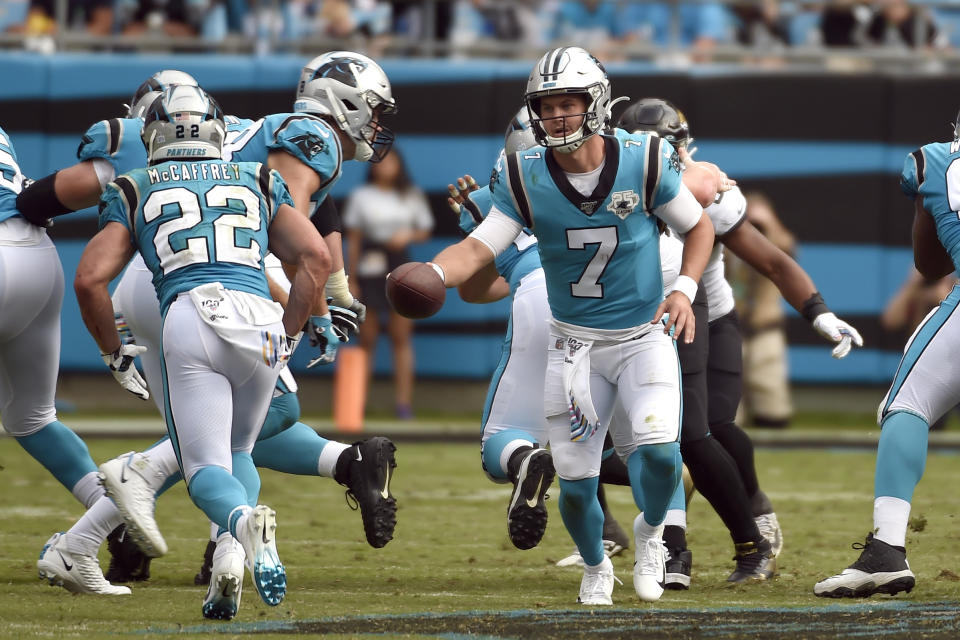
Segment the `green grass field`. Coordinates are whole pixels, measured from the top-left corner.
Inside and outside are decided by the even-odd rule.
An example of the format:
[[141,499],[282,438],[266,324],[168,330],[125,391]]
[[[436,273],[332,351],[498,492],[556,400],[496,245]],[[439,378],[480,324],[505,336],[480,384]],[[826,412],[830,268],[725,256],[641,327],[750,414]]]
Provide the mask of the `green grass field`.
[[[552,566],[573,549],[551,499],[549,528],[540,547],[521,553],[507,539],[505,517],[508,487],[491,484],[480,470],[478,444],[400,443],[394,489],[400,507],[395,539],[381,550],[366,545],[358,515],[346,506],[342,488],[329,479],[296,477],[264,471],[261,501],[278,510],[278,548],[288,571],[289,591],[279,607],[264,606],[247,580],[239,616],[229,623],[206,622],[199,613],[205,589],[192,585],[209,530],[203,516],[189,501],[181,484],[158,502],[158,520],[170,546],[169,555],[153,562],[149,583],[134,584],[132,597],[75,596],[36,578],[35,561],[44,542],[55,531],[67,529],[82,512],[71,496],[11,439],[2,438],[0,452],[4,490],[0,495],[0,633],[5,637],[91,638],[130,633],[159,637],[176,633],[324,632],[346,637],[385,637],[586,637],[593,625],[606,625],[605,637],[627,637],[644,620],[651,632],[644,637],[701,637],[696,624],[683,633],[656,635],[652,621],[668,621],[670,610],[746,616],[751,623],[709,637],[750,637],[764,632],[762,621],[771,611],[796,610],[810,621],[863,613],[862,602],[827,602],[812,595],[815,580],[838,571],[857,557],[849,544],[862,540],[871,525],[874,451],[757,450],[762,485],[774,501],[786,537],[778,578],[770,583],[728,589],[724,581],[733,566],[730,538],[701,495],[693,497],[688,541],[695,557],[692,590],[666,593],[657,605],[641,604],[632,590],[632,551],[614,559],[617,575],[625,583],[614,590],[615,612],[584,615],[575,603],[581,572]],[[870,599],[870,610],[887,611],[900,625],[914,613],[881,604],[892,600],[920,605],[958,600],[960,563],[957,555],[960,469],[955,455],[932,453],[915,500],[908,549],[919,583],[912,593]],[[149,444],[147,440],[94,439],[88,442],[96,461]],[[608,498],[616,516],[628,531],[636,511],[626,488],[610,488]],[[941,613],[934,629],[960,635],[958,619]],[[794,624],[791,637],[817,637],[814,627]],[[549,626],[516,626],[550,618]],[[740,609],[763,609],[759,619]],[[448,617],[456,612],[491,612]],[[886,638],[897,628],[883,626]]]

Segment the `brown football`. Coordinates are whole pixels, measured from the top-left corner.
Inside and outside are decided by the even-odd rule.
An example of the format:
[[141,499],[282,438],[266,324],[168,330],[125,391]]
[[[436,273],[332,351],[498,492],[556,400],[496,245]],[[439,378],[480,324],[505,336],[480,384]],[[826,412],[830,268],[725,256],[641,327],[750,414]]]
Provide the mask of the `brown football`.
[[386,296],[393,309],[403,316],[414,319],[426,318],[436,313],[444,304],[446,288],[439,274],[428,264],[421,262],[409,262],[401,265],[388,274],[386,281]]

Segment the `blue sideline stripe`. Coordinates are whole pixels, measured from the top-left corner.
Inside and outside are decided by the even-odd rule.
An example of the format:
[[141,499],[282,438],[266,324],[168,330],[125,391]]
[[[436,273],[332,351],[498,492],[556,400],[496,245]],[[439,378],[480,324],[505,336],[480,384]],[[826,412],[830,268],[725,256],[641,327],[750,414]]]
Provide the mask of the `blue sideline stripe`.
[[[825,343],[823,347],[809,346],[796,346],[788,348],[789,377],[792,382],[822,383],[829,382],[844,382],[873,383],[887,385],[892,381],[902,354],[874,349],[854,349],[846,358],[839,360],[832,358],[830,345]],[[880,392],[877,397],[878,405],[884,393]]]

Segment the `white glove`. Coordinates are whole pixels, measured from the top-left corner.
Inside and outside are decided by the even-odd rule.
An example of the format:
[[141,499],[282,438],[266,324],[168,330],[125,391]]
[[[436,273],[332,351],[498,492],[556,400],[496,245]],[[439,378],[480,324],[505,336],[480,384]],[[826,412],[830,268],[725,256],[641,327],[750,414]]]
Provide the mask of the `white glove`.
[[149,395],[146,383],[134,365],[134,358],[146,351],[148,347],[131,344],[124,344],[113,353],[101,354],[103,361],[109,368],[121,387],[144,400],[149,400]]
[[863,339],[854,327],[836,317],[834,313],[828,312],[817,315],[812,323],[815,330],[825,338],[837,344],[831,355],[837,359],[842,359],[850,352],[852,344],[858,347],[863,347]]

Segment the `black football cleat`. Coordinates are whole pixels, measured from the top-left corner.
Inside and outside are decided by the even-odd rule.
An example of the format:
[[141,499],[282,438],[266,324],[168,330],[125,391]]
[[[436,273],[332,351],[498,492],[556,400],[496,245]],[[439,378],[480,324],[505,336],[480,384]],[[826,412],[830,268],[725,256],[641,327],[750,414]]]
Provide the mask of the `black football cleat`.
[[739,543],[735,544],[735,554],[736,568],[727,579],[727,583],[742,584],[765,581],[774,578],[776,574],[776,560],[769,542],[763,538],[759,543],[755,542]]
[[145,581],[149,579],[151,558],[142,552],[130,536],[126,536],[126,526],[121,524],[110,533],[107,538],[108,548],[111,558],[108,570],[104,577],[111,583],[120,583]]
[[667,552],[668,556],[665,565],[665,577],[664,588],[671,590],[685,590],[689,589],[691,581],[692,563],[692,552],[687,549],[673,549],[668,547]]
[[892,595],[905,591],[909,593],[915,585],[915,576],[909,567],[906,557],[905,549],[893,546],[873,537],[873,533],[869,533],[864,543],[854,543],[853,548],[862,551],[858,559],[841,573],[822,580],[815,585],[814,592],[816,596],[837,598],[846,597],[868,597],[876,593]]
[[547,510],[544,502],[546,494],[555,476],[555,470],[550,452],[544,449],[537,448],[526,453],[519,467],[508,510],[508,532],[512,543],[519,549],[525,550],[536,547],[543,537],[547,522]]
[[216,548],[216,541],[208,540],[204,553],[203,562],[201,568],[194,577],[194,584],[199,586],[202,585],[209,585],[211,578],[214,552]]
[[360,510],[366,538],[371,547],[380,548],[392,540],[396,522],[397,503],[390,491],[390,485],[396,465],[395,456],[396,446],[387,438],[378,436],[354,444],[349,451],[351,459],[348,471],[347,488],[346,494],[348,503],[352,508]]

